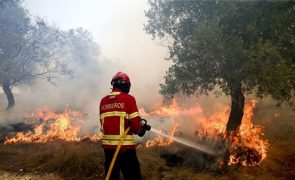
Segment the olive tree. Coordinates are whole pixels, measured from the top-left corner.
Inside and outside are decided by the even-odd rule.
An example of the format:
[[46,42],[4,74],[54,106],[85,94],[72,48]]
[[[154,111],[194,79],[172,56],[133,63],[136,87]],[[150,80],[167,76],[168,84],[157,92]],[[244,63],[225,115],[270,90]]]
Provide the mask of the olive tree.
[[51,81],[56,78],[61,74],[69,74],[70,72],[66,67],[62,60],[64,50],[61,48],[66,41],[64,41],[63,32],[57,28],[48,24],[47,22],[40,18],[32,18],[26,9],[22,7],[21,1],[17,0],[1,0],[0,3],[0,83],[7,97],[8,103],[7,109],[12,108],[15,104],[14,95],[13,97],[12,87],[21,84],[29,84],[34,83],[37,78],[44,78],[49,81]]
[[178,93],[189,95],[207,94],[211,91],[218,93],[222,92],[231,97],[231,110],[227,126],[227,132],[235,132],[239,128],[243,115],[245,96],[248,93],[255,94],[259,97],[270,95],[275,99],[282,101],[287,101],[294,96],[295,78],[295,1],[204,1],[192,0],[188,1],[172,0],[149,0],[150,9],[145,13],[148,21],[145,27],[146,32],[155,38],[158,37],[168,44],[170,54],[169,58],[174,62],[167,72],[165,79],[165,83],[161,85],[161,93],[167,97],[171,97]]

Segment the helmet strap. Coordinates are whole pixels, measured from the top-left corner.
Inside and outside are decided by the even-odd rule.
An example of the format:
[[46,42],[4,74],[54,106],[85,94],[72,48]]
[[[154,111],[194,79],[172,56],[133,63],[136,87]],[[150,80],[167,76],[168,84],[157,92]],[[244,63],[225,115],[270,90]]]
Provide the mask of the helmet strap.
[[120,84],[118,81],[114,81],[112,82],[113,88],[118,88],[124,92],[125,93],[129,93],[131,85],[128,83],[124,83],[120,82]]

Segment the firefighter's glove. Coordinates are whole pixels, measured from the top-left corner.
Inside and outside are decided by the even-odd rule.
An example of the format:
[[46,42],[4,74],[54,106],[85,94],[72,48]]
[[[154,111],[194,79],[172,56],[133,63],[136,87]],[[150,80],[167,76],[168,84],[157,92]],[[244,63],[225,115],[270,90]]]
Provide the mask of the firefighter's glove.
[[146,130],[146,131],[150,131],[151,130],[151,126],[147,124],[143,124],[142,128]]
[[147,132],[145,131],[150,131],[151,130],[151,126],[146,123],[148,122],[144,119],[141,119],[142,127],[142,128],[139,134],[138,134],[140,137],[145,136],[143,135]]
[[146,132],[146,131],[143,127],[138,135],[139,137],[143,137]]

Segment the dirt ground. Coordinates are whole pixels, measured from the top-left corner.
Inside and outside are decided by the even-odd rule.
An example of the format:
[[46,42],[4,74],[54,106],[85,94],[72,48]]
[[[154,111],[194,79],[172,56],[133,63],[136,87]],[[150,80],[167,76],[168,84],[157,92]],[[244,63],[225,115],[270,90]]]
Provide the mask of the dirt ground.
[[42,175],[30,174],[29,173],[27,174],[15,173],[0,171],[0,179],[3,180],[41,180],[39,179],[47,180],[59,180],[63,179],[58,176],[53,174],[46,174]]

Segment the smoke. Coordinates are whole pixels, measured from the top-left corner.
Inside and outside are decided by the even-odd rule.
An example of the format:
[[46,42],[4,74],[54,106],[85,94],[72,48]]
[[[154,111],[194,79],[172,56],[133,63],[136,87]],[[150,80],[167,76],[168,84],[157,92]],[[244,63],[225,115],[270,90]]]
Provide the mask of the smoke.
[[[147,2],[143,1],[133,1],[129,3],[117,1],[115,2],[104,2],[104,6],[97,1],[82,2],[76,1],[68,1],[61,2],[57,0],[41,2],[32,0],[24,2],[31,14],[44,16],[65,31],[82,26],[90,30],[95,44],[91,43],[92,45],[89,51],[82,51],[78,47],[71,57],[67,57],[67,63],[69,67],[73,72],[73,77],[62,77],[55,82],[55,85],[49,83],[45,80],[41,80],[32,86],[23,85],[18,87],[14,87],[13,92],[15,93],[16,105],[15,109],[11,112],[5,112],[6,98],[2,92],[0,95],[0,123],[7,124],[22,121],[24,116],[28,116],[38,108],[45,106],[54,111],[58,112],[63,111],[65,107],[72,108],[79,111],[83,111],[89,114],[87,121],[87,127],[93,127],[98,125],[98,106],[101,98],[111,91],[111,87],[110,82],[112,77],[116,72],[121,71],[127,73],[130,77],[132,85],[130,94],[136,98],[138,107],[142,107],[147,111],[152,111],[155,105],[162,102],[162,96],[158,93],[159,89],[159,84],[163,82],[163,77],[171,62],[162,60],[168,56],[168,52],[167,48],[159,45],[160,43],[152,40],[150,36],[143,31],[143,25],[146,20],[144,12],[147,8]],[[216,109],[230,104],[229,98],[223,96],[216,99],[213,95],[196,98],[186,98],[182,96],[177,97],[177,102],[184,108],[188,109],[198,104],[202,107],[204,115],[211,114]],[[189,117],[182,116],[183,121],[181,131],[193,133],[194,127]],[[168,129],[172,122],[163,120],[152,120],[154,127],[158,126]],[[58,3],[64,3],[57,7]]]
[[[135,1],[131,3],[124,3],[120,2],[109,3],[102,7],[100,3],[96,1],[90,2],[87,4],[79,2],[64,2],[65,6],[56,6],[57,1],[51,1],[39,3],[38,1],[24,1],[24,4],[28,9],[32,15],[45,16],[46,19],[53,22],[64,31],[68,31],[72,28],[84,27],[90,30],[92,39],[90,50],[84,51],[76,47],[74,53],[70,56],[65,54],[67,61],[66,63],[73,72],[72,77],[61,77],[55,81],[55,84],[50,84],[45,79],[37,81],[35,85],[21,85],[13,88],[16,102],[16,106],[12,112],[5,112],[6,100],[5,95],[1,91],[0,98],[0,109],[1,107],[0,120],[0,124],[8,124],[22,121],[24,116],[28,116],[38,108],[46,106],[54,111],[61,111],[67,106],[74,109],[87,112],[93,124],[98,124],[98,106],[101,98],[111,91],[111,87],[110,82],[112,77],[116,72],[121,71],[127,73],[130,77],[132,85],[130,94],[136,98],[138,106],[150,109],[157,103],[161,102],[162,98],[159,92],[159,84],[163,82],[163,77],[167,69],[171,63],[163,60],[167,55],[167,49],[161,46],[142,30],[146,19],[144,15],[144,11],[147,7],[147,2],[141,1]],[[90,43],[85,42],[80,43],[82,48]],[[80,19],[77,21],[72,22],[72,19]],[[71,7],[66,9],[61,7]],[[55,15],[60,13],[60,17]],[[107,23],[104,18],[108,19]]]
[[[76,47],[70,52],[64,55],[66,66],[73,72],[71,77],[65,76],[61,76],[52,84],[43,79],[38,80],[34,85],[21,85],[13,88],[14,96],[15,94],[16,105],[12,111],[8,112],[5,111],[6,99],[5,95],[1,93],[1,103],[2,109],[0,121],[2,125],[11,124],[23,121],[24,117],[28,117],[39,108],[46,107],[55,112],[62,112],[66,107],[88,113],[86,120],[85,126],[90,127],[97,127],[98,123],[98,108],[100,99],[111,91],[110,81],[114,74],[119,71],[124,71],[130,76],[132,84],[131,94],[137,97],[138,107],[152,107],[155,102],[161,102],[162,98],[158,93],[158,84],[160,83],[161,77],[158,66],[152,67],[158,71],[153,71],[149,69],[145,69],[148,65],[148,61],[140,60],[136,63],[125,62],[120,60],[103,59],[101,53],[100,48],[95,42],[79,42],[82,40],[77,38],[78,44],[83,45],[91,45],[91,47],[85,50]],[[81,33],[85,33],[80,28]]]

